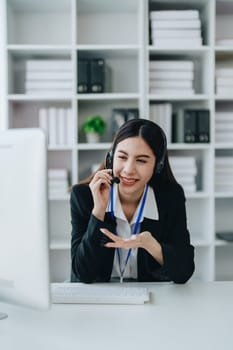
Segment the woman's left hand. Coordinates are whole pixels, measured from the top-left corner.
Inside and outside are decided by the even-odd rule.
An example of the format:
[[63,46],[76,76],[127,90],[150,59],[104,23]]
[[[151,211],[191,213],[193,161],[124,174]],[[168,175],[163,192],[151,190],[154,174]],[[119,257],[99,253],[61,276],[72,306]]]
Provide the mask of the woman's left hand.
[[108,230],[102,227],[101,232],[104,234],[110,239],[114,242],[109,242],[105,244],[105,247],[112,248],[123,248],[127,249],[134,248],[140,248],[138,247],[144,248],[147,241],[148,244],[148,242],[152,237],[151,233],[149,231],[145,231],[141,233],[137,234],[133,234],[130,238],[122,238],[114,234]]
[[137,248],[141,248],[145,249],[148,253],[152,255],[155,260],[161,265],[163,265],[163,257],[162,248],[160,244],[152,235],[149,231],[145,231],[138,234],[134,234],[129,238],[122,238],[114,234],[105,228],[102,228],[101,231],[104,234],[110,239],[113,241],[105,244],[105,247],[110,248],[119,248],[128,249]]

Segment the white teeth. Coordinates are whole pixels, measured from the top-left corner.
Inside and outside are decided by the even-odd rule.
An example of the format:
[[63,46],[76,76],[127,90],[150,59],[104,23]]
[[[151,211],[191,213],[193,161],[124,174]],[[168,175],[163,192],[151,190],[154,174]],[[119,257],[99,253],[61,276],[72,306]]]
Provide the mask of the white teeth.
[[130,180],[123,178],[123,181],[129,183],[135,183],[137,181],[135,180]]

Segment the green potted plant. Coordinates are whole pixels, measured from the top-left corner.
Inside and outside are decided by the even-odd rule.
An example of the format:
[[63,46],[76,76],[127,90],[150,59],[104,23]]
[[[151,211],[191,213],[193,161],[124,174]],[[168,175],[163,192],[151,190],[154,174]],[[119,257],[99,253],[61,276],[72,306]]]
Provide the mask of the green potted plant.
[[85,120],[82,127],[86,135],[87,141],[88,142],[90,143],[99,142],[100,137],[101,133],[102,135],[106,129],[106,123],[100,115],[95,115],[93,116],[88,116]]

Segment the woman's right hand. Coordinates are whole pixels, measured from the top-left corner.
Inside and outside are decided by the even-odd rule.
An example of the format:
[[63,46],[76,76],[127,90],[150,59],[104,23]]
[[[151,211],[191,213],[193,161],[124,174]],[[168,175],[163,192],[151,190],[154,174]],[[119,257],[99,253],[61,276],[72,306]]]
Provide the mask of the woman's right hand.
[[100,220],[103,221],[104,219],[105,212],[109,201],[110,195],[110,188],[112,177],[112,170],[110,169],[106,169],[98,171],[97,171],[90,183],[89,186],[91,190],[93,198],[94,203],[94,207],[92,213],[94,215]]

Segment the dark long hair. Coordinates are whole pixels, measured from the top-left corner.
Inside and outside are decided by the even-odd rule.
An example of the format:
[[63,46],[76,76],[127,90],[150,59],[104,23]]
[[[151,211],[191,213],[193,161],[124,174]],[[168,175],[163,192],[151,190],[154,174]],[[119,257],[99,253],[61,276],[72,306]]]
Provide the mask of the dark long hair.
[[[122,125],[116,134],[113,141],[111,152],[111,156],[113,157],[116,148],[119,143],[124,140],[131,137],[135,137],[139,136],[146,142],[153,152],[156,158],[156,163],[153,174],[148,184],[153,187],[159,183],[177,183],[171,169],[168,158],[166,137],[163,131],[160,126],[153,122],[149,120],[140,118],[141,119],[133,119],[128,121]],[[89,175],[89,177],[79,183],[89,183],[95,174]],[[103,161],[97,171],[105,168],[105,162]],[[158,173],[158,163],[163,165]]]

